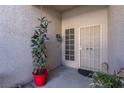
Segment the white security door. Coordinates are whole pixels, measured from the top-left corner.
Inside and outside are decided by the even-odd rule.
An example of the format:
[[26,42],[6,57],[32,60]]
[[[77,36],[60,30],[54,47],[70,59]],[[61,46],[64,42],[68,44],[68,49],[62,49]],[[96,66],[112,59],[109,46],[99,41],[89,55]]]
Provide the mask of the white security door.
[[89,26],[80,28],[80,43],[81,47],[80,56],[80,64],[82,69],[90,70],[95,71],[99,71],[100,69],[100,56],[101,58],[100,53],[100,25],[96,25],[92,26]]

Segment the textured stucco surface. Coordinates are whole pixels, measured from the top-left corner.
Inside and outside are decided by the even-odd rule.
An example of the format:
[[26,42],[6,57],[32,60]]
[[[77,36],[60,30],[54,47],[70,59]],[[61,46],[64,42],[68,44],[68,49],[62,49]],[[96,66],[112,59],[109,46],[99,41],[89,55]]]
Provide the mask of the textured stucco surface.
[[120,69],[122,67],[124,67],[124,6],[122,5],[118,6],[120,5],[115,5],[113,6],[109,6],[109,21],[108,19],[109,23],[109,29],[108,44],[109,50],[108,48],[109,58],[109,70],[112,74],[115,69],[116,71]]
[[48,30],[48,35],[49,39],[47,43],[47,57],[48,55],[47,60],[47,62],[49,70],[50,70],[54,69],[60,65],[61,65],[61,42],[58,42],[56,38],[56,34],[60,34],[61,36],[61,14],[60,14],[57,12],[49,8],[45,9],[47,8],[43,8],[42,10],[42,14],[43,16],[47,16],[48,20],[52,23],[49,23]]
[[[37,19],[37,18],[41,17],[41,10],[39,6],[0,6],[0,87],[12,87],[16,85],[17,84],[21,84],[26,83],[32,80],[32,56],[31,52],[32,50],[30,46],[31,44],[31,37],[33,34],[34,29],[39,23]],[[52,22],[49,26],[48,31],[48,35],[50,39],[48,42],[48,65],[49,69],[53,69],[60,65],[61,59],[61,43],[59,43],[56,41],[55,34],[61,32],[61,21],[58,13],[54,12],[56,11],[49,10],[48,16],[48,20],[52,21]]]

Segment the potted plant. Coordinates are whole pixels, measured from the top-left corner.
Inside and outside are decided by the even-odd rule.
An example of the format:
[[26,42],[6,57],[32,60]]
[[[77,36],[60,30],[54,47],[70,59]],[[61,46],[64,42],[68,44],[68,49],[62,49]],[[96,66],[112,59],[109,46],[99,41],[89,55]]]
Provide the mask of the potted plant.
[[46,53],[46,48],[45,41],[48,40],[47,35],[48,19],[47,21],[46,17],[42,17],[38,19],[40,21],[40,25],[37,27],[36,28],[33,35],[31,39],[32,43],[31,45],[32,49],[33,65],[33,69],[32,73],[34,78],[35,85],[38,87],[39,87],[43,86],[46,82],[47,80],[47,76],[48,70],[46,64],[46,56],[47,58]]

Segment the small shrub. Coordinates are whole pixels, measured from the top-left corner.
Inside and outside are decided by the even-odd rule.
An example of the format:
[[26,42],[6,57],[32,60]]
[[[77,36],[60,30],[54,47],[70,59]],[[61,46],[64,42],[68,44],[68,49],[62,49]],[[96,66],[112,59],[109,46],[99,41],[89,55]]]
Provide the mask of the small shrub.
[[119,77],[108,74],[99,72],[95,72],[97,73],[94,73],[93,78],[95,83],[99,84],[100,85],[104,88],[120,88],[124,87],[124,85]]

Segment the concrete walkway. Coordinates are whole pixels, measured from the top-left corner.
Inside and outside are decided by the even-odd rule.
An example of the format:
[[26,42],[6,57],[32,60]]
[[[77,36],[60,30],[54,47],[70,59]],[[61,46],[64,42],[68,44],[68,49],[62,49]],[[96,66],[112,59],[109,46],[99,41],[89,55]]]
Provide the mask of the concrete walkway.
[[[59,67],[59,68],[53,70],[49,72],[48,78],[48,82],[47,83],[43,88],[88,88],[90,83],[92,82],[92,79],[79,74],[77,70],[72,68],[63,67]],[[30,88],[32,87],[32,83],[27,84],[25,87],[28,88],[28,87]]]

